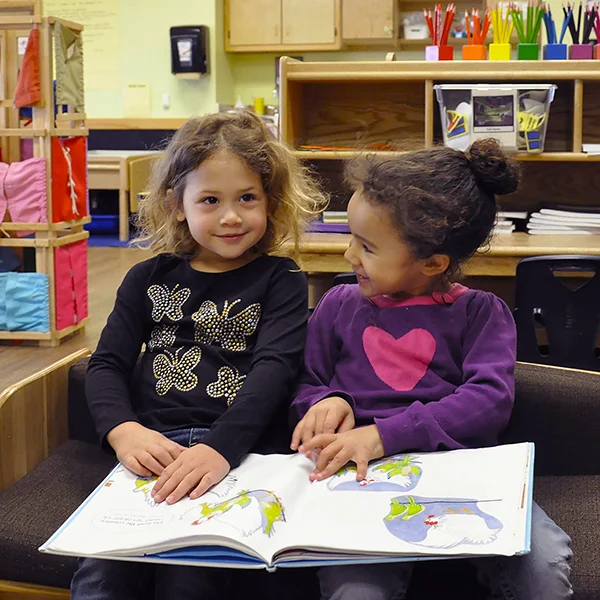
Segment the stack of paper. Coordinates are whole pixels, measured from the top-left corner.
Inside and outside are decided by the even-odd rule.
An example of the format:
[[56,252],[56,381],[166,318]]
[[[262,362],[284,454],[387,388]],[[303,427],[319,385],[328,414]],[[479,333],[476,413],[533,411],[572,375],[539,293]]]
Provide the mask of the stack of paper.
[[588,154],[589,155],[600,155],[600,144],[583,144],[583,152]]
[[499,218],[494,227],[494,234],[508,233],[512,233],[515,229],[515,224],[511,220]]
[[498,220],[494,228],[494,233],[510,233],[516,230],[523,230],[523,226],[524,222],[527,218],[528,214],[526,211],[498,211]]
[[588,235],[600,233],[600,207],[588,207],[584,208],[574,207],[570,210],[560,209],[543,208],[538,212],[532,213],[527,225],[528,234],[546,234],[555,235],[565,234]]

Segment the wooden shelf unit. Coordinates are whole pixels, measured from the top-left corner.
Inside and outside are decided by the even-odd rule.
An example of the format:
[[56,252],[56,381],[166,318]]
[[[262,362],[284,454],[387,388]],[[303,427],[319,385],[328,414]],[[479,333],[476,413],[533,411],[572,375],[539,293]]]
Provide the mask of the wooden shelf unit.
[[[56,310],[54,249],[87,239],[90,234],[82,228],[91,221],[91,216],[86,216],[76,220],[52,223],[52,137],[88,136],[85,113],[75,113],[74,107],[68,105],[66,114],[61,109],[54,115],[53,54],[54,26],[59,23],[76,32],[84,30],[82,25],[52,17],[42,17],[35,15],[10,15],[0,12],[0,72],[10,74],[2,78],[0,89],[0,141],[3,162],[13,163],[20,160],[20,139],[32,138],[33,156],[44,158],[46,162],[46,207],[49,223],[25,223],[6,221],[0,223],[0,245],[15,248],[34,248],[36,272],[48,275],[49,285],[49,316],[50,330],[46,332],[14,331],[0,331],[0,340],[14,340],[36,342],[42,346],[56,346],[65,338],[83,329],[88,319],[84,318],[76,324],[57,331],[56,324]],[[38,27],[40,31],[40,54],[41,106],[32,108],[31,127],[19,127],[19,109],[15,108],[13,99],[17,78],[17,71],[12,63],[17,63],[16,34],[23,35],[34,27]],[[33,232],[33,236],[20,238],[14,235],[22,231]],[[16,138],[18,145],[12,143]]]
[[[509,277],[514,276],[517,263],[524,257],[559,254],[567,255],[572,254],[600,255],[600,243],[596,236],[534,235],[519,232],[511,234],[498,234],[493,237],[489,251],[476,254],[464,267],[464,275],[470,277],[504,276]],[[302,269],[310,273],[320,273],[333,274],[349,271],[348,264],[343,257],[350,240],[350,234],[308,233],[304,237],[301,249],[302,257]],[[291,243],[283,246],[283,250],[292,250]]]
[[[300,62],[286,57],[281,60],[281,133],[283,140],[296,149],[296,155],[309,162],[322,178],[332,195],[332,209],[342,209],[349,193],[343,188],[342,177],[345,162],[373,151],[356,149],[383,142],[391,142],[406,151],[442,144],[439,109],[433,85],[446,82],[499,83],[503,82],[556,83],[558,87],[550,112],[544,152],[539,154],[515,153],[516,158],[522,162],[523,178],[520,188],[516,193],[498,198],[503,210],[536,210],[543,202],[584,207],[597,205],[600,186],[600,156],[586,155],[581,147],[585,143],[600,143],[600,67],[593,61],[411,62]],[[475,257],[466,270],[477,264],[477,275],[512,275],[518,259],[527,256],[564,253],[600,254],[600,236],[501,234],[486,255]],[[305,255],[313,266],[325,263],[315,257],[324,256],[339,255],[334,271],[343,265],[342,255],[347,241],[340,235],[338,245],[322,234],[312,234]],[[304,145],[342,148],[347,145],[351,150],[323,151],[299,150]],[[403,152],[372,152],[382,156],[396,156]],[[317,246],[327,240],[329,250],[321,253]]]
[[[327,151],[297,150],[293,153],[299,158],[306,160],[346,160],[357,158],[365,153],[372,154],[378,157],[389,157],[400,156],[406,152],[399,151],[380,151],[368,149],[364,151],[355,150],[353,151]],[[518,152],[513,155],[515,159],[524,162],[600,162],[600,155],[592,154],[588,154],[581,152],[545,152],[537,154],[531,154]]]

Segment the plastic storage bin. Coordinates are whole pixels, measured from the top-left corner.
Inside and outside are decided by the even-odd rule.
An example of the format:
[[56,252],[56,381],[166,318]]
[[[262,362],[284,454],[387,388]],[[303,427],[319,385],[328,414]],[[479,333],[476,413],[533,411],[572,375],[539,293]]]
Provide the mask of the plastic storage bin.
[[416,24],[412,24],[405,19],[403,25],[404,35],[404,39],[411,40],[423,40],[428,39],[429,35],[429,31],[426,22]]
[[550,107],[557,86],[553,84],[530,84],[524,83],[519,85],[503,84],[442,84],[434,86],[440,109],[444,145],[460,150],[467,150],[471,143],[477,139],[492,137],[496,138],[506,150],[538,153],[543,151],[546,129],[548,123]]

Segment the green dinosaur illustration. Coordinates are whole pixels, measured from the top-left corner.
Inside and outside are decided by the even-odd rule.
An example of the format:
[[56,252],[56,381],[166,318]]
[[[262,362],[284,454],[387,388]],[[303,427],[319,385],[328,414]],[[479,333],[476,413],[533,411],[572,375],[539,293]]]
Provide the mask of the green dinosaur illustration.
[[230,510],[235,506],[239,506],[244,509],[251,505],[252,500],[256,500],[261,517],[261,527],[263,534],[270,537],[274,532],[274,524],[285,520],[284,508],[281,502],[274,493],[266,490],[253,490],[249,491],[244,491],[230,499],[215,503],[204,503],[200,504],[201,516],[191,524],[195,525],[199,525],[203,522],[212,518],[226,514]]
[[335,476],[338,477],[342,477],[350,473],[356,473],[357,469],[356,464],[351,464],[349,463],[336,472]]
[[158,478],[157,476],[152,476],[150,477],[137,477],[135,481],[135,487],[134,492],[142,491],[146,494],[147,489],[143,489],[149,485],[155,482]]
[[390,460],[373,468],[374,471],[378,471],[387,474],[387,479],[399,475],[407,477],[411,474],[420,475],[423,470],[418,466],[416,466],[416,459],[408,455],[401,460]]
[[391,521],[400,517],[404,521],[408,520],[421,513],[425,510],[426,505],[417,503],[412,496],[407,496],[408,503],[403,503],[396,499],[395,498],[391,500],[390,511],[385,518],[386,521]]
[[224,514],[235,506],[239,506],[244,509],[251,501],[246,490],[241,492],[241,493],[233,498],[212,504],[204,502],[200,505],[201,513],[201,517],[192,524],[196,525],[205,520],[213,518],[215,516]]
[[272,535],[275,522],[281,521],[285,521],[285,518],[282,505],[278,498],[274,496],[274,500],[263,500],[261,504],[262,509],[263,521],[262,520],[263,533],[270,537]]

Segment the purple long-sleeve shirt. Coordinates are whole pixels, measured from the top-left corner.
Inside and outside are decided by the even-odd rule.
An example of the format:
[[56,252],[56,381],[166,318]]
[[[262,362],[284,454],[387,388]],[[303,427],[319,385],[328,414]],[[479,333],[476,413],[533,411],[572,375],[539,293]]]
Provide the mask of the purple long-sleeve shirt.
[[384,297],[364,298],[356,285],[343,285],[332,288],[322,299],[309,322],[304,368],[292,407],[300,418],[317,402],[331,396],[342,396],[353,406],[357,426],[376,424],[382,438],[386,455],[408,450],[429,451],[494,445],[508,421],[514,401],[514,370],[516,351],[516,332],[512,315],[504,302],[492,294],[455,284],[447,294],[417,297],[402,301]]

